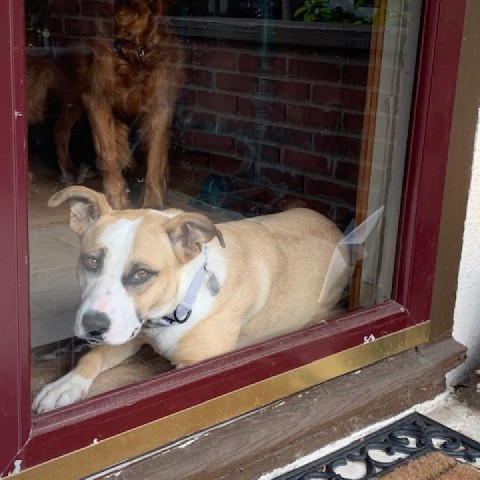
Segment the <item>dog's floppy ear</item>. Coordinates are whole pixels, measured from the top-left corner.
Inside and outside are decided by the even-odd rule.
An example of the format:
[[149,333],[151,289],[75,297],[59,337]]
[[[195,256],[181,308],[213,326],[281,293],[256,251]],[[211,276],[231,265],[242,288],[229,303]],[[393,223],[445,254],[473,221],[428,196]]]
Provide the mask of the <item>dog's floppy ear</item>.
[[197,256],[202,251],[202,245],[208,243],[215,237],[217,237],[222,247],[226,248],[222,234],[212,221],[202,214],[196,213],[183,213],[168,221],[164,227],[169,237],[173,249],[178,259],[183,263],[185,263]]
[[111,212],[113,210],[108,203],[106,198],[103,194],[82,186],[70,186],[56,193],[49,199],[48,204],[51,207],[56,207],[68,200],[70,211],[70,226],[73,231],[80,235],[85,231],[87,227],[101,216]]

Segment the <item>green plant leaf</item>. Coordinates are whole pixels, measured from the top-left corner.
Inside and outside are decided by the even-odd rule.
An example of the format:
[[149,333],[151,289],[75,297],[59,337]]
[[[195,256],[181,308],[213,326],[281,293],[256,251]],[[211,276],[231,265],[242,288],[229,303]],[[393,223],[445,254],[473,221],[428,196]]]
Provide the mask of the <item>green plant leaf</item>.
[[308,10],[308,7],[304,6],[302,6],[297,9],[294,14],[294,17],[300,16],[300,15]]

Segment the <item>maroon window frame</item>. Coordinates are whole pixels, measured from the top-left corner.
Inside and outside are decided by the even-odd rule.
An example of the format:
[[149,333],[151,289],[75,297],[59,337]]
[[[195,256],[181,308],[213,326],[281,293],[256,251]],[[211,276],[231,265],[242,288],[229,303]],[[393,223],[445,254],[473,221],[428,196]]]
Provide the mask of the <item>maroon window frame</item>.
[[317,360],[321,351],[323,357],[358,344],[358,339],[372,333],[378,337],[429,319],[452,114],[466,0],[424,0],[409,145],[392,301],[357,311],[326,327],[315,327],[162,376],[135,387],[128,387],[90,399],[82,403],[33,417],[30,410],[30,371],[27,215],[28,167],[26,145],[23,1],[5,0],[0,4],[0,13],[4,26],[0,31],[0,134],[2,147],[0,153],[2,173],[0,177],[0,244],[2,271],[0,282],[0,300],[2,307],[0,346],[0,433],[0,475],[11,471],[14,459],[22,459],[22,468],[27,468],[90,444],[93,437],[100,440],[245,386]]

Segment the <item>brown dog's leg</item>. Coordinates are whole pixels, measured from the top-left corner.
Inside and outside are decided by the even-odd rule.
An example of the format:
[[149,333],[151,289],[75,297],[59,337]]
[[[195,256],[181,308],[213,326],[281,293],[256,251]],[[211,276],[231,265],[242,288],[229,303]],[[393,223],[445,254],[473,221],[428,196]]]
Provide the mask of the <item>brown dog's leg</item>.
[[54,126],[54,132],[56,144],[56,149],[59,166],[62,172],[62,179],[69,183],[73,182],[76,171],[71,159],[69,147],[72,129],[79,119],[83,110],[82,105],[78,102],[71,104],[64,104]]
[[109,202],[114,209],[121,209],[125,207],[127,203],[126,188],[126,183],[123,177],[122,170],[122,160],[119,156],[117,150],[117,145],[115,121],[110,107],[104,99],[94,98],[94,95],[85,94],[83,98],[92,130],[97,157],[98,167],[101,172],[102,176],[105,193]]
[[129,142],[129,127],[124,123],[115,119],[115,131],[116,149],[118,157],[118,161],[121,169],[123,169],[130,166],[131,160],[131,154]]
[[107,370],[119,364],[126,359],[134,355],[139,349],[143,343],[137,338],[125,344],[116,346],[104,345],[97,347],[80,358],[77,367],[67,374],[59,379],[44,386],[35,399],[32,408],[35,412],[40,413],[71,404],[80,400],[87,395],[91,385],[96,377],[102,372]]
[[148,116],[144,128],[144,140],[146,145],[147,155],[147,172],[145,182],[145,190],[143,204],[143,208],[155,208],[159,209],[163,207],[163,198],[166,188],[166,181],[168,166],[169,129],[172,119],[172,111],[170,107],[164,106],[158,111]]

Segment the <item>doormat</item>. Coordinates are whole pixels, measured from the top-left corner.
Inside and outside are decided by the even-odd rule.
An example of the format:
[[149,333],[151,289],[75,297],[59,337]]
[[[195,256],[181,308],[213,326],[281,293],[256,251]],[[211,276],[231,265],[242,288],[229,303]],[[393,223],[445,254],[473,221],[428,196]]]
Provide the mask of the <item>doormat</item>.
[[378,478],[386,480],[480,480],[480,443],[473,440],[419,413],[413,413],[374,433],[320,459],[277,477],[276,480],[360,480]]

